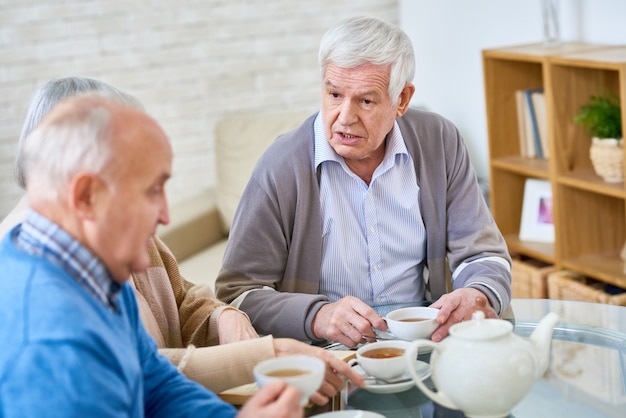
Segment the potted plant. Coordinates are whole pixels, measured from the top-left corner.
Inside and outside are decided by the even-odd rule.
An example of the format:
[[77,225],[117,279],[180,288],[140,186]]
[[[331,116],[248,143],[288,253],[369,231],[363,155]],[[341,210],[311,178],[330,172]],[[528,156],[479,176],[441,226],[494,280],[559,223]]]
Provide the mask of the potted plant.
[[609,182],[623,182],[623,161],[622,136],[621,111],[619,97],[612,93],[605,93],[601,95],[591,97],[588,103],[582,105],[579,112],[574,118],[574,122],[582,127],[592,138],[590,156],[595,172]]

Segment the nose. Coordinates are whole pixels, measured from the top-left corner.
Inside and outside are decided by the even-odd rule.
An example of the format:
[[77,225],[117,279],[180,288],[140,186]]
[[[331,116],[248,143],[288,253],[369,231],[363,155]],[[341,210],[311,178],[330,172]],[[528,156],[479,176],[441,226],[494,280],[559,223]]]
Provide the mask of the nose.
[[159,212],[158,220],[159,224],[165,225],[169,224],[170,220],[169,217],[169,210],[168,206],[167,199],[164,194],[163,196],[162,203]]
[[356,105],[350,100],[344,100],[341,105],[339,109],[338,121],[342,126],[346,127],[352,125],[358,121],[358,117]]

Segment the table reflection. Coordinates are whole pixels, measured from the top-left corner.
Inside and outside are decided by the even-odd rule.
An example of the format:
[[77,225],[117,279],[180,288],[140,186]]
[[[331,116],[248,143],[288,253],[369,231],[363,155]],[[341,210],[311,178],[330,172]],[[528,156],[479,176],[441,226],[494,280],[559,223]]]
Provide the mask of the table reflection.
[[[533,299],[514,299],[504,318],[513,322],[515,334],[528,337],[542,318],[551,311],[558,313],[561,320],[553,332],[550,365],[543,378],[535,383],[530,393],[512,410],[511,417],[519,418],[562,417],[626,417],[626,307],[580,302]],[[344,394],[345,409],[360,409],[376,411],[389,418],[397,417],[442,418],[465,417],[461,412],[444,408],[432,402],[415,387],[402,392],[390,394],[377,394],[350,386]],[[376,307],[379,314],[383,315],[391,310],[410,305],[402,304]],[[429,361],[429,355],[420,355],[420,360]],[[426,384],[433,389],[432,381],[427,379]]]

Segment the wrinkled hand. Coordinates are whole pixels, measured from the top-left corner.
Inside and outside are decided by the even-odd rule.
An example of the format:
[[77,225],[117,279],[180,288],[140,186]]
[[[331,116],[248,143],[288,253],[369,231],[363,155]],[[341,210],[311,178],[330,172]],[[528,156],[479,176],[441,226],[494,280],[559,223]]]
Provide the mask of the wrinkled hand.
[[465,288],[461,289],[457,289],[450,293],[444,295],[430,306],[440,309],[437,318],[437,323],[441,325],[433,332],[431,339],[436,342],[440,341],[448,335],[449,328],[456,323],[472,318],[473,313],[479,310],[485,312],[485,318],[498,318],[497,312],[491,306],[486,296],[480,290],[472,288]]
[[235,309],[226,309],[221,312],[218,321],[218,335],[220,344],[226,344],[239,341],[258,338],[258,334],[253,327],[248,317]]
[[344,383],[342,376],[348,378],[351,382],[360,387],[364,386],[364,378],[345,362],[337,357],[331,352],[325,350],[319,347],[314,346],[289,338],[273,339],[276,357],[292,355],[306,355],[316,357],[322,360],[326,363],[326,372],[324,381],[318,391],[310,397],[310,401],[318,405],[325,405],[335,395],[343,389]]
[[371,307],[357,298],[351,296],[347,296],[335,302],[324,305],[318,312],[314,318],[312,326],[313,332],[316,338],[338,342],[348,347],[354,347],[363,341],[363,336],[370,337],[376,337],[373,328],[383,331],[387,331],[387,323]]
[[246,402],[240,411],[236,416],[238,418],[304,418],[304,409],[300,404],[300,398],[301,394],[299,390],[292,386],[288,386],[282,381],[275,381],[259,389],[255,395]]

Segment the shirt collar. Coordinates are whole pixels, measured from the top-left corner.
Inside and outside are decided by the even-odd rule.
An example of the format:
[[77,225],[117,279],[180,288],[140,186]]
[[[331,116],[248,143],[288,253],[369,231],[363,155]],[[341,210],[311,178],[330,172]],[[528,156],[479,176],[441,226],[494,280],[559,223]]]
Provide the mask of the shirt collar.
[[59,226],[40,214],[29,208],[24,221],[18,229],[15,241],[17,247],[30,254],[43,257],[62,268],[96,299],[113,310],[117,310],[116,298],[123,286],[115,281],[102,261],[88,249]]
[[[318,112],[314,122],[314,141],[315,145],[314,158],[314,166],[316,170],[320,164],[326,161],[334,161],[342,163],[344,158],[337,154],[327,140],[322,119],[322,113]],[[387,138],[387,143],[384,160],[393,162],[396,155],[404,155],[408,158],[409,154],[401,132],[396,120]]]

